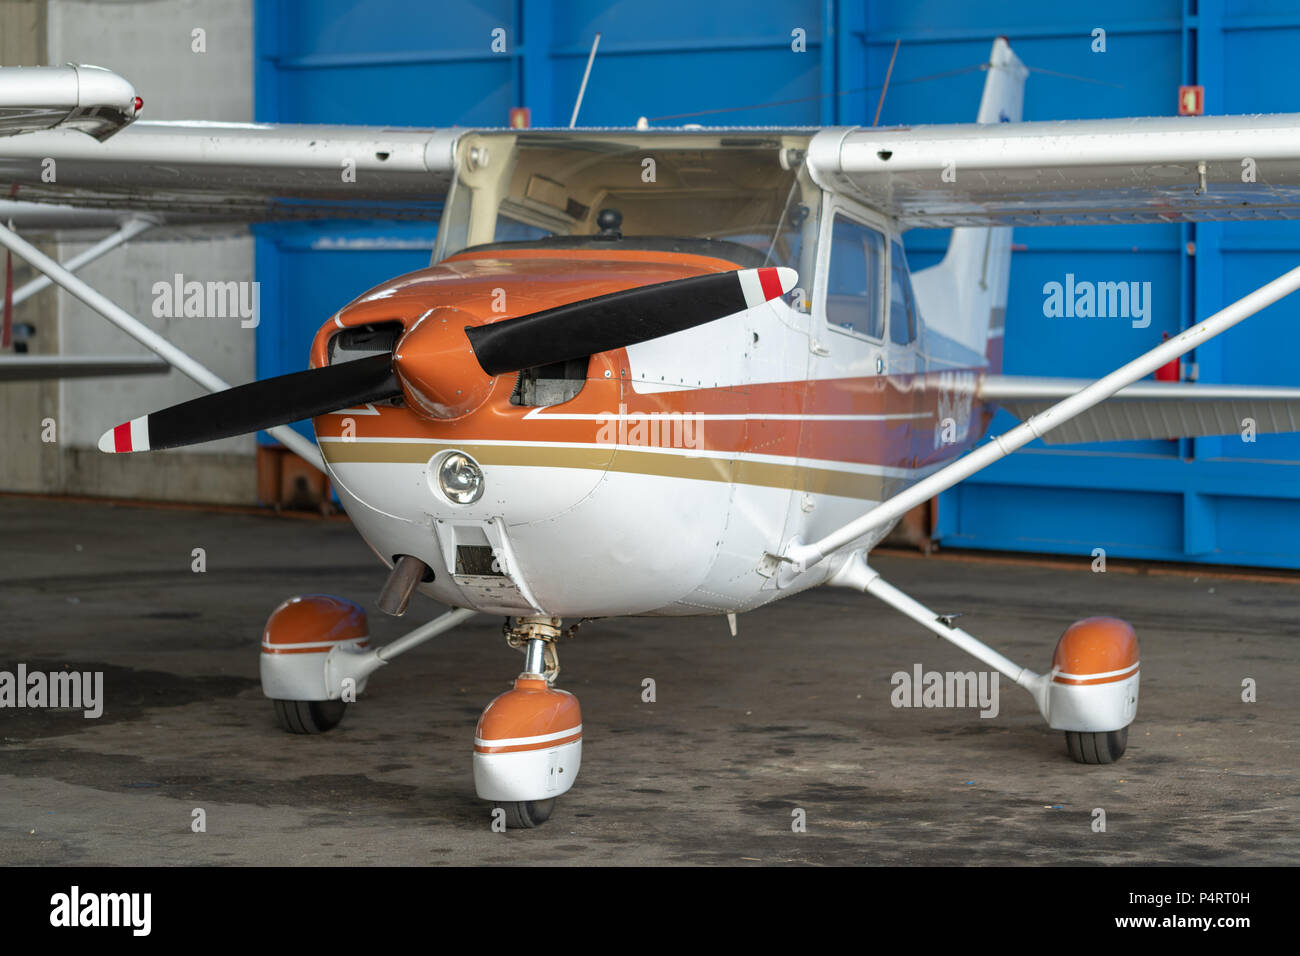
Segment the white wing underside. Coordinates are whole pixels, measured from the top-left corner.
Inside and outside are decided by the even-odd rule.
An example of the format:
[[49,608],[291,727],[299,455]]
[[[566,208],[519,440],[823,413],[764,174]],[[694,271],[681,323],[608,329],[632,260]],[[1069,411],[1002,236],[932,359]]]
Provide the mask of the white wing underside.
[[[1300,388],[1228,385],[1202,385],[1174,382],[1140,382],[1122,389],[1113,397],[1054,428],[1042,438],[1047,444],[1058,444],[1243,434],[1248,421],[1256,434],[1300,431]],[[1023,421],[1088,385],[1091,380],[987,375],[978,391],[982,400],[999,406]]]
[[[16,184],[19,204],[5,207],[18,226],[102,225],[114,217],[143,212],[165,224],[244,222],[281,219],[354,218],[436,219],[452,179],[454,139],[463,131],[406,128],[186,122],[136,122],[104,143],[67,129],[6,137],[0,145],[0,181]],[[54,206],[42,219],[41,205]]]
[[1167,117],[824,130],[811,142],[808,161],[818,181],[898,218],[904,227],[931,227],[1007,225],[1127,224],[1300,218],[1300,113],[1239,116]]

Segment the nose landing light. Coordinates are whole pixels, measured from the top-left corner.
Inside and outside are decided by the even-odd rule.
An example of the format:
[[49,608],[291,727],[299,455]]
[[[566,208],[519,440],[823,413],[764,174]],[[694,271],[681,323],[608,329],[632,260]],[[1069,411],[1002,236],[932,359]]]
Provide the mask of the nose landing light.
[[447,499],[458,504],[470,504],[481,498],[484,491],[485,483],[483,472],[476,462],[466,454],[459,452],[452,452],[445,455],[437,468],[436,477],[438,488]]

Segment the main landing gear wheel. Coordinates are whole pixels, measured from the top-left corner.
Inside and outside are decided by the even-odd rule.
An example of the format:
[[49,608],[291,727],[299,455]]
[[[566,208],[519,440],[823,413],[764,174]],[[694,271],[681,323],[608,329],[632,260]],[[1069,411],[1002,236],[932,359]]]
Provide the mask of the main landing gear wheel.
[[1085,764],[1109,764],[1119,759],[1126,750],[1128,731],[1127,727],[1120,730],[1109,732],[1082,732],[1066,731],[1065,735],[1070,756],[1077,762]]
[[550,817],[556,801],[552,798],[547,800],[537,801],[501,802],[496,804],[495,808],[504,810],[506,826],[510,829],[521,829],[534,828],[547,821]]
[[337,726],[341,721],[345,713],[347,705],[345,701],[339,700],[311,701],[301,701],[273,699],[277,723],[285,731],[297,734],[321,734]]

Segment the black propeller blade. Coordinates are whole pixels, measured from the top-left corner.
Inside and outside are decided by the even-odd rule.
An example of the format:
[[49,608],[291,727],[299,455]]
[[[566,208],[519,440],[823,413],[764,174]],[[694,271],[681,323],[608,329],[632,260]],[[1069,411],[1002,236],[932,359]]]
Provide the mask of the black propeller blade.
[[170,448],[244,434],[399,395],[401,390],[393,371],[391,353],[269,378],[208,395],[123,423],[105,433],[98,442],[101,452],[127,452]]
[[560,362],[628,346],[690,328],[745,310],[790,291],[798,279],[794,269],[769,267],[691,277],[635,288],[560,306],[552,309],[465,330],[480,365],[491,376]]

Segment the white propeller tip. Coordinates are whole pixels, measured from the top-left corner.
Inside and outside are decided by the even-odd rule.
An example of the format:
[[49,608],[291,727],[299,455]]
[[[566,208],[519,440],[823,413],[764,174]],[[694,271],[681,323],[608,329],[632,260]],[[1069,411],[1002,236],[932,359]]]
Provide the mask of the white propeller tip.
[[754,269],[740,270],[737,274],[747,308],[753,308],[784,295],[794,288],[798,280],[797,272],[792,268],[768,266]]
[[117,426],[104,433],[99,440],[98,447],[101,452],[113,453],[145,451],[150,450],[148,416],[146,415]]

